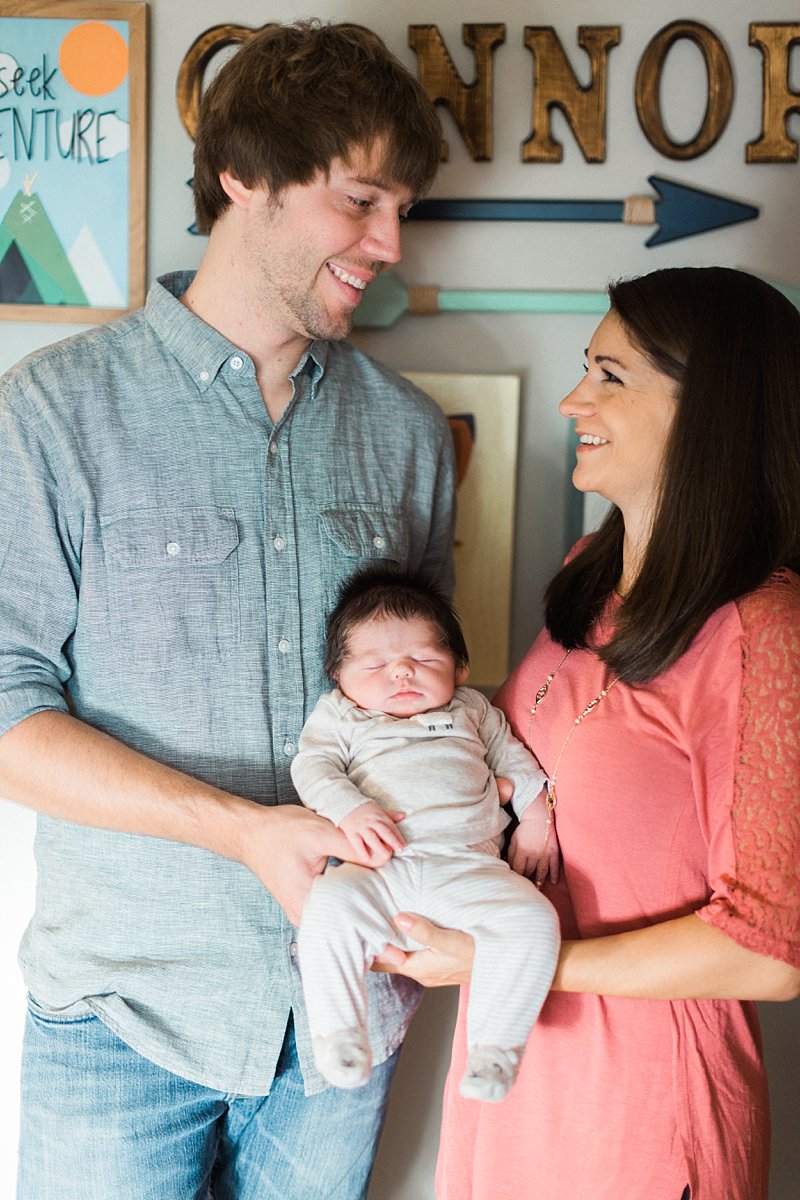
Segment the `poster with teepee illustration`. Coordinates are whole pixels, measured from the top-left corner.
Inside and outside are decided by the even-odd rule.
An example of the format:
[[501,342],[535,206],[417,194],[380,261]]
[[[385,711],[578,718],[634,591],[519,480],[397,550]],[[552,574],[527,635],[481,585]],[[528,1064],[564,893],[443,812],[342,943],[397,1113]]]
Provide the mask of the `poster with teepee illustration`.
[[147,5],[143,3],[80,3],[76,0],[4,3],[0,20],[0,316],[12,320],[91,322],[107,320],[142,303],[144,291],[145,213],[145,29]]

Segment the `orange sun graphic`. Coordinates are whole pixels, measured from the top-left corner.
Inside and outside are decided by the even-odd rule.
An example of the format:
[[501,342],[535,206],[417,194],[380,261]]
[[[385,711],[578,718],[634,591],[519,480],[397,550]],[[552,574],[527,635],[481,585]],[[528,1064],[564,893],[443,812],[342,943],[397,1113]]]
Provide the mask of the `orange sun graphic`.
[[93,96],[101,96],[114,91],[127,77],[129,66],[128,46],[120,33],[107,24],[96,21],[89,21],[73,26],[62,40],[59,53],[59,67],[66,82],[78,93]]

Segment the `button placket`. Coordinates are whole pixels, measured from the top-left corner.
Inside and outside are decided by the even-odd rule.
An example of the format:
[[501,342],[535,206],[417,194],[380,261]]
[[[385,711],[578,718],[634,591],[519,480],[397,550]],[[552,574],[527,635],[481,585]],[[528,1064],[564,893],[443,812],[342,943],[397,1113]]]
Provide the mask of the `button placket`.
[[265,533],[265,596],[267,615],[267,631],[271,659],[268,684],[270,698],[269,713],[275,757],[275,775],[279,793],[293,794],[289,768],[297,749],[297,741],[303,721],[303,651],[300,636],[299,615],[294,597],[300,594],[298,547],[295,524],[295,491],[293,487],[293,457],[291,445],[292,414],[288,411],[279,424],[270,428],[266,447],[264,479],[264,510],[268,524]]

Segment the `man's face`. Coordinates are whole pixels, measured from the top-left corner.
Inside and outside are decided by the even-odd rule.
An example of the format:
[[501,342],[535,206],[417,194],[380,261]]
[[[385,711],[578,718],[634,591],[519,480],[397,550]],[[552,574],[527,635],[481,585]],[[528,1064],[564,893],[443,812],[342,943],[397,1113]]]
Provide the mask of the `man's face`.
[[370,151],[354,151],[349,160],[334,159],[327,176],[321,172],[308,184],[289,185],[274,201],[265,189],[259,191],[247,232],[246,263],[256,266],[255,284],[260,311],[283,333],[336,341],[349,335],[355,310],[367,285],[386,267],[400,261],[400,224],[415,199],[409,191],[383,178],[380,146]]

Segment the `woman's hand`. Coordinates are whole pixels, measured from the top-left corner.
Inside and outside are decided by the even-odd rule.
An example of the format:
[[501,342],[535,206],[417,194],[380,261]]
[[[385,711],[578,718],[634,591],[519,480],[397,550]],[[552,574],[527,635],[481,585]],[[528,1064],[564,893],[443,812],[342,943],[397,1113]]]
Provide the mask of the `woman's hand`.
[[470,935],[458,930],[440,927],[416,914],[400,913],[395,919],[396,926],[425,948],[420,950],[405,952],[392,945],[387,946],[382,955],[374,961],[372,969],[407,976],[427,987],[437,987],[469,983],[474,955],[474,941]]

